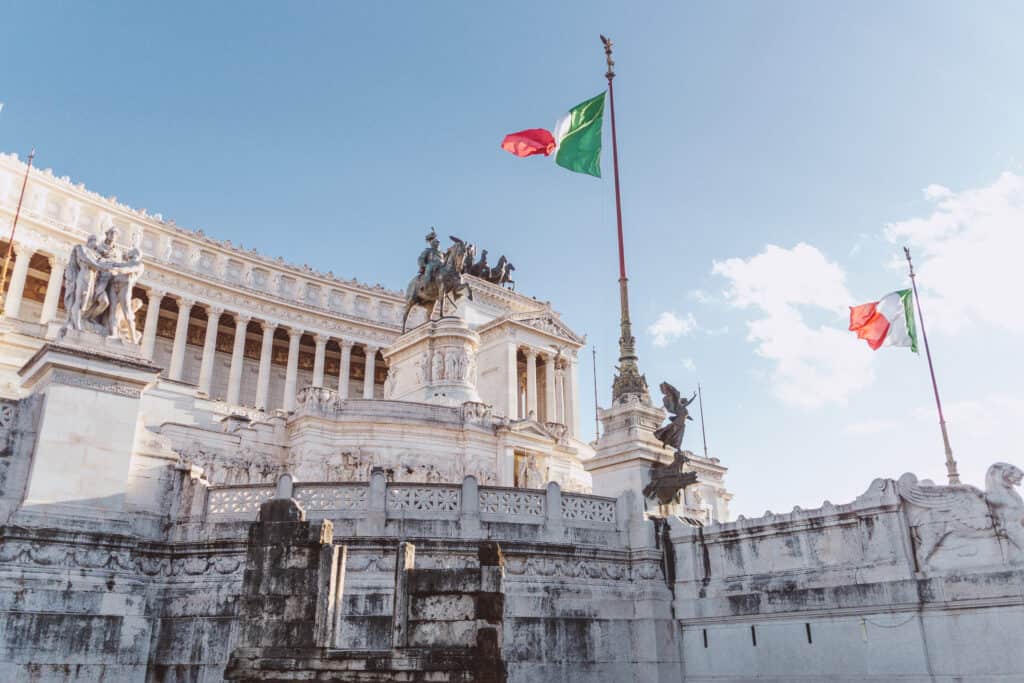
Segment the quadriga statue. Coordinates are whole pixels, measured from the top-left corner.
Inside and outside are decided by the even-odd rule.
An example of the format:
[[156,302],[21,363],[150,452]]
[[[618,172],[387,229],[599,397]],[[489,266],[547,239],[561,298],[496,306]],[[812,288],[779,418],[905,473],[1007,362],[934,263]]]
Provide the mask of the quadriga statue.
[[985,492],[968,485],[936,486],[927,481],[918,482],[917,477],[910,473],[904,474],[897,482],[898,492],[905,502],[908,521],[914,538],[919,565],[923,568],[941,564],[1024,564],[1024,501],[1015,489],[1024,480],[1024,471],[1014,465],[1000,462],[988,467]]

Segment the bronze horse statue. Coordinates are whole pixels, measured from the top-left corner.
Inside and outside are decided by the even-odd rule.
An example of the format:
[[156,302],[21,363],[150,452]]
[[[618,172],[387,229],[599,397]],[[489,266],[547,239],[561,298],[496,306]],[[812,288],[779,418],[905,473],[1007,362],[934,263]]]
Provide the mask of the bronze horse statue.
[[444,317],[444,303],[447,298],[454,307],[464,293],[470,300],[474,299],[468,283],[464,281],[463,275],[471,247],[458,237],[450,236],[453,244],[444,252],[441,265],[430,282],[424,282],[422,276],[418,275],[411,280],[406,291],[406,302],[402,320],[402,334],[406,331],[407,320],[411,310],[415,306],[424,307],[429,320],[436,303],[440,305],[440,317]]

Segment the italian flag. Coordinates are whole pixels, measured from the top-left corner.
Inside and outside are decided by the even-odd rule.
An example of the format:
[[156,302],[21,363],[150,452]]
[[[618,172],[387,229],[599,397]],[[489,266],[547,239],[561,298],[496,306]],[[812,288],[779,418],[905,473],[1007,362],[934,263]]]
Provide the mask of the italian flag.
[[913,303],[912,290],[906,289],[890,293],[878,301],[850,307],[850,330],[856,332],[858,338],[866,340],[870,347],[876,350],[881,346],[910,347],[915,354],[918,349]]
[[529,129],[506,135],[501,144],[501,148],[519,157],[526,157],[539,154],[550,156],[553,152],[557,164],[572,171],[600,177],[601,136],[605,96],[604,92],[572,108],[556,125],[553,132],[543,129]]

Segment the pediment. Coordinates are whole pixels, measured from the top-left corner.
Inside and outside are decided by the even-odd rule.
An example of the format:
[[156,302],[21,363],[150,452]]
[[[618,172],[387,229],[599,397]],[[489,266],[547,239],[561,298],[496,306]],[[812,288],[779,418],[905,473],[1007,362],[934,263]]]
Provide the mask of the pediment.
[[509,428],[512,433],[531,436],[550,440],[557,441],[557,437],[543,425],[536,421],[531,419],[525,419],[511,422]]
[[510,320],[552,336],[573,342],[580,345],[585,344],[585,338],[578,335],[572,330],[556,315],[550,312],[529,312],[510,315]]

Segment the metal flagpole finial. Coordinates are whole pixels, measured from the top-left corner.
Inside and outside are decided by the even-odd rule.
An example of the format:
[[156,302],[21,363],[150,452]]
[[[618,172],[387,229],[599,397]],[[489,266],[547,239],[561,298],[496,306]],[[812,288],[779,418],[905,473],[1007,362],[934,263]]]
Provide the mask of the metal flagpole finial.
[[615,76],[614,69],[614,62],[612,58],[612,52],[613,42],[607,37],[603,35],[599,35],[604,47],[608,69],[606,73],[606,78],[610,81]]

